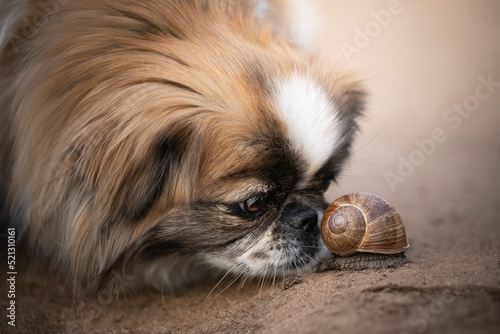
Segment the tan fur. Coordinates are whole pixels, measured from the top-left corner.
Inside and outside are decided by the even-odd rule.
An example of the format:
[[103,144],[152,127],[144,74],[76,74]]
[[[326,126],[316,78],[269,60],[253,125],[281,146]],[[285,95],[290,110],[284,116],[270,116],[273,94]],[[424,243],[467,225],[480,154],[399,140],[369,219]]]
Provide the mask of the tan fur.
[[[242,144],[242,133],[251,141],[256,132],[274,135],[287,132],[269,101],[268,78],[288,76],[297,71],[311,74],[342,103],[349,105],[357,93],[357,83],[326,71],[313,60],[299,55],[282,40],[275,40],[267,27],[258,27],[245,8],[222,1],[189,0],[155,1],[156,6],[137,1],[100,0],[96,1],[58,1],[58,7],[33,35],[16,45],[17,51],[9,45],[2,55],[0,96],[1,168],[0,181],[8,191],[8,205],[12,216],[29,230],[29,240],[33,250],[51,258],[61,271],[69,273],[76,289],[86,286],[124,251],[166,215],[199,200],[214,201],[238,196],[236,184],[242,181],[223,178],[249,164],[258,164],[259,149]],[[159,182],[154,151],[164,136],[186,132],[190,134],[182,149],[188,152],[166,178],[168,184],[147,212],[140,212],[140,202],[149,198],[151,182]],[[153,25],[140,24],[136,16],[147,18]],[[33,4],[33,15],[41,8]]]

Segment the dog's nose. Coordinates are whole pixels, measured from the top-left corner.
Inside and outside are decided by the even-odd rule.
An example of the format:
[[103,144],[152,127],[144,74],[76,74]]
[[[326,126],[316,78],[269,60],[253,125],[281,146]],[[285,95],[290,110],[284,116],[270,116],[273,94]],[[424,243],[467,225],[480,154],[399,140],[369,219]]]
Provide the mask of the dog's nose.
[[294,213],[290,221],[290,225],[297,229],[304,228],[307,230],[315,228],[318,222],[318,215],[316,210],[309,208],[298,208]]

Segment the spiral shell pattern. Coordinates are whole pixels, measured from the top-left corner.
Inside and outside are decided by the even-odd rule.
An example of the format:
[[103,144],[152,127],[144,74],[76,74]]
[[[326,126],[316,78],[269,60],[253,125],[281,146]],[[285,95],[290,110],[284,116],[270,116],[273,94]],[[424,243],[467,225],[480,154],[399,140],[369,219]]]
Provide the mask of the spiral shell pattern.
[[326,246],[332,253],[343,256],[351,255],[357,252],[367,252],[383,254],[394,254],[402,252],[409,247],[404,227],[400,215],[387,201],[376,195],[364,192],[359,192],[346,195],[335,200],[327,209],[322,219],[321,226],[321,233]]

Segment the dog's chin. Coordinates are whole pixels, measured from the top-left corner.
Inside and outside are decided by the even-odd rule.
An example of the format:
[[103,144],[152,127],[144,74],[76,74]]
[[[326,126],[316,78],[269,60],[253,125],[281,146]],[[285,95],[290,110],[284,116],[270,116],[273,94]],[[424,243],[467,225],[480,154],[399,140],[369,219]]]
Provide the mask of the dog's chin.
[[299,274],[310,271],[319,260],[327,254],[327,250],[322,241],[319,232],[313,231],[306,231],[303,229],[293,231],[278,224],[273,224],[262,236],[258,237],[251,235],[244,238],[216,256],[207,255],[207,261],[229,272],[239,275],[251,277],[281,277]]
[[[296,228],[281,219],[278,219],[256,229],[252,232],[231,242],[225,246],[201,253],[186,255],[170,255],[151,262],[136,264],[130,276],[130,288],[142,281],[156,289],[163,290],[174,293],[181,291],[187,286],[204,281],[228,276],[240,278],[244,281],[253,278],[269,278],[273,280],[309,272],[314,268],[318,261],[327,256],[328,252],[321,238],[318,224],[311,224]],[[196,244],[191,247],[196,250]]]

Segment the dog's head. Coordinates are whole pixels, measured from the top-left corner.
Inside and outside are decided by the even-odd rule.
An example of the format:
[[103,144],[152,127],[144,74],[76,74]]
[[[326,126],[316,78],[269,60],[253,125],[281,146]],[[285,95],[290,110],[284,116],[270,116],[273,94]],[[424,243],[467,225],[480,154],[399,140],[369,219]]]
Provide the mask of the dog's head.
[[34,185],[30,200],[37,207],[30,212],[40,223],[32,227],[38,243],[59,248],[59,258],[73,270],[78,282],[87,285],[95,276],[96,290],[107,285],[116,271],[133,267],[137,263],[161,263],[173,257],[215,267],[224,272],[254,276],[286,274],[309,268],[325,253],[317,224],[326,206],[323,195],[340,170],[348,155],[358,116],[363,107],[363,92],[358,82],[349,75],[298,53],[283,40],[273,38],[268,28],[258,28],[251,17],[235,7],[200,1],[176,1],[159,8],[132,1],[126,4],[104,1],[85,6],[75,2],[55,14],[23,48],[23,62],[14,91],[23,103],[16,106],[19,132],[26,134],[19,142],[20,159],[14,162],[15,178]]
[[[352,137],[356,129],[356,118],[362,107],[362,92],[357,83],[338,73],[320,72],[312,62],[294,59],[283,61],[288,55],[281,52],[276,58],[268,49],[253,57],[248,57],[251,51],[247,50],[218,63],[208,64],[201,53],[195,81],[185,74],[168,80],[175,81],[175,87],[169,82],[159,88],[157,97],[146,98],[140,103],[149,108],[152,101],[165,98],[162,88],[182,97],[167,110],[157,109],[152,113],[157,114],[157,131],[151,132],[143,124],[151,115],[142,111],[132,120],[147,131],[137,134],[143,143],[149,143],[135,166],[112,200],[117,201],[112,207],[126,220],[132,218],[150,227],[127,247],[112,266],[128,266],[132,263],[158,261],[154,270],[166,276],[161,260],[173,254],[183,259],[189,258],[236,275],[259,276],[285,275],[309,270],[325,253],[318,226],[326,204],[323,195],[340,171],[348,155]],[[160,287],[166,283],[155,280],[151,271],[148,277]],[[120,160],[119,169],[132,161]],[[171,276],[168,281],[174,284]]]

